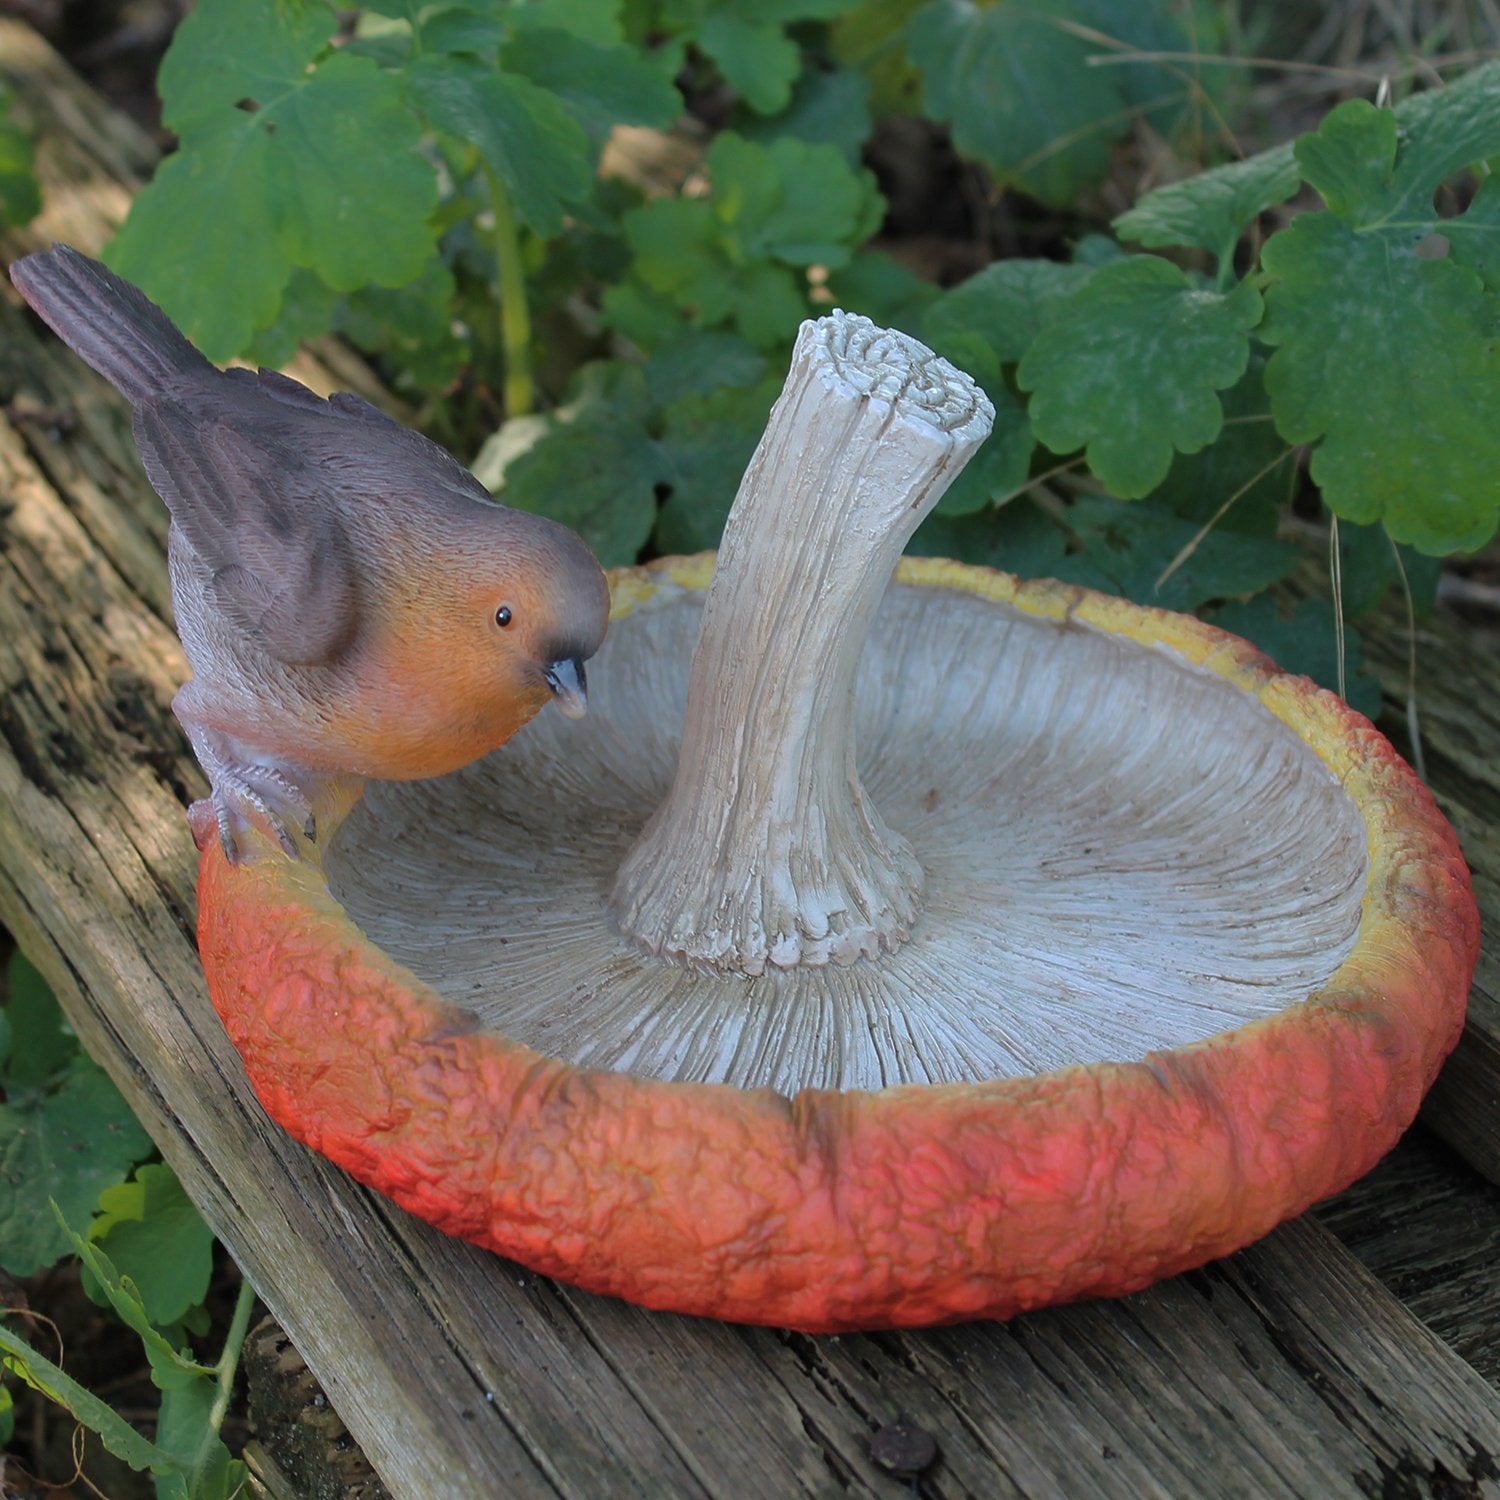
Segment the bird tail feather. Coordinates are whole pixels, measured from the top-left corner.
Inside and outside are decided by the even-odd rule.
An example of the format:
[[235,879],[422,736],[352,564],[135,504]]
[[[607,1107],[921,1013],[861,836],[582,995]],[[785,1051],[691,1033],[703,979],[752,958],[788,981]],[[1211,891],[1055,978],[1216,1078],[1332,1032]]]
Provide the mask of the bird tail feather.
[[34,253],[12,264],[10,278],[38,315],[83,359],[134,402],[167,394],[213,367],[145,294],[98,262],[63,244],[50,250]]

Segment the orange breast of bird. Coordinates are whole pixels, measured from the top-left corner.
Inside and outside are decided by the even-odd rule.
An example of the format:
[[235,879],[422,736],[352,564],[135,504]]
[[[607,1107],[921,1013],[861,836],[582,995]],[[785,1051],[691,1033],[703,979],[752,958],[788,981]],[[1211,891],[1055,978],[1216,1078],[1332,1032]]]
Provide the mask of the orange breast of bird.
[[443,629],[444,611],[430,611],[419,620],[410,609],[399,608],[389,617],[391,625],[357,652],[328,709],[327,727],[342,743],[346,768],[377,779],[406,780],[441,775],[467,764],[503,744],[551,699],[544,679],[503,643],[474,630],[470,620],[455,621],[451,629]]

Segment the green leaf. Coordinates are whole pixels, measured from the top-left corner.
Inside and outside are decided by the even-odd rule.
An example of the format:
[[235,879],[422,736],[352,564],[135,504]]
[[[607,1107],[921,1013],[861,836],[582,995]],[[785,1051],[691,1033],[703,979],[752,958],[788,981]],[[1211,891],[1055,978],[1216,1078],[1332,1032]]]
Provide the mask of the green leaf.
[[607,47],[623,43],[626,38],[621,16],[621,0],[529,0],[529,3],[509,5],[507,15],[517,27],[533,25],[549,29],[561,29],[585,40]]
[[1454,263],[1468,267],[1479,275],[1490,293],[1500,292],[1500,174],[1491,174],[1485,178],[1462,216],[1441,220],[1437,227],[1450,246],[1450,257]]
[[[713,189],[707,197],[662,199],[625,214],[624,226],[633,254],[632,273],[652,291],[664,295],[702,328],[732,324],[758,348],[784,347],[809,309],[805,277],[790,270],[815,264],[840,268],[878,222],[883,207],[871,173],[851,171],[836,148],[784,138],[765,148],[724,131],[705,158]],[[618,297],[605,296],[606,309],[614,320],[626,311]]]
[[1304,175],[1333,211],[1358,226],[1399,238],[1423,236],[1434,220],[1433,195],[1438,185],[1453,173],[1500,153],[1500,62],[1490,62],[1445,87],[1412,96],[1393,111],[1380,110],[1362,100],[1348,101],[1329,112],[1316,133],[1300,137],[1294,148]]
[[[1306,676],[1332,691],[1338,692],[1337,634],[1333,606],[1323,598],[1303,598],[1290,611],[1267,594],[1251,600],[1227,605],[1211,617],[1214,624],[1252,642],[1284,670]],[[1373,720],[1381,711],[1382,697],[1379,681],[1361,671],[1362,645],[1357,630],[1345,625],[1346,702]]]
[[[213,1234],[183,1190],[171,1168],[162,1163],[140,1166],[132,1180],[107,1189],[99,1196],[99,1213],[89,1228],[88,1237],[134,1285],[148,1319],[160,1328],[177,1323],[206,1297],[212,1273]],[[103,1290],[96,1285],[86,1287],[94,1301],[104,1301]]]
[[123,1417],[6,1328],[0,1326],[0,1359],[6,1368],[49,1399],[64,1407],[75,1419],[97,1435],[106,1449],[137,1472],[169,1473],[176,1465],[172,1457],[136,1432]]
[[766,359],[742,338],[726,332],[687,331],[660,346],[643,365],[645,385],[654,406],[663,407],[684,396],[709,394],[725,387],[742,387],[755,384],[766,374]]
[[8,1386],[0,1385],[0,1450],[8,1449],[13,1439],[15,1427],[14,1399]]
[[926,312],[923,337],[947,357],[949,344],[957,337],[970,333],[982,336],[1001,362],[1012,363],[1021,360],[1043,327],[1058,317],[1070,298],[1094,273],[1089,265],[1068,265],[1040,259],[999,260],[943,293]]
[[1239,162],[1230,163],[1151,191],[1112,223],[1120,238],[1150,247],[1197,246],[1213,252],[1226,262],[1244,231],[1264,210],[1292,199],[1300,187],[1300,174],[1290,143]]
[[409,383],[428,391],[444,389],[457,375],[469,352],[466,344],[454,331],[456,291],[454,274],[440,258],[433,257],[416,280],[399,289],[367,288],[350,295],[337,317],[336,327],[365,351],[386,355],[399,373],[398,384]]
[[52,1090],[16,1091],[0,1109],[0,1265],[13,1275],[26,1276],[66,1255],[70,1243],[48,1205],[54,1199],[70,1222],[83,1222],[91,1215],[102,1190],[120,1181],[130,1167],[151,1151],[151,1141],[109,1079],[89,1058],[79,1055]]
[[501,50],[503,67],[557,96],[587,133],[599,139],[618,123],[666,129],[683,111],[683,98],[658,58],[624,46],[607,46],[553,28],[525,27]]
[[404,104],[400,83],[369,59],[327,49],[337,18],[321,5],[280,3],[276,0],[204,0],[178,27],[159,74],[164,120],[180,137],[180,147],[135,201],[106,256],[118,272],[145,288],[211,357],[224,359],[246,348],[254,331],[271,326],[293,266],[307,266],[340,291],[372,283],[397,286],[415,275],[434,246],[428,218],[438,199],[435,173],[419,153],[420,125]]
[[786,135],[808,142],[836,145],[851,168],[860,167],[862,147],[874,128],[869,106],[869,81],[858,73],[845,69],[807,71],[794,85],[789,106],[771,119],[758,118],[741,111],[736,114],[732,127],[741,137],[766,145]]
[[836,305],[868,317],[881,326],[915,333],[921,329],[928,309],[940,295],[938,288],[917,275],[891,256],[879,251],[865,251],[856,254],[846,265],[831,272],[826,288]]
[[1295,144],[1295,159],[1304,177],[1323,197],[1332,213],[1358,218],[1367,207],[1378,213],[1383,206],[1396,156],[1398,129],[1394,112],[1377,108],[1366,100],[1348,100],[1328,112],[1317,131],[1300,137]]
[[1004,385],[990,384],[986,388],[996,412],[995,423],[990,435],[937,503],[935,511],[949,515],[968,514],[1009,498],[1026,481],[1035,441],[1025,408]]
[[749,106],[760,114],[776,114],[785,109],[802,65],[800,47],[783,32],[786,24],[800,20],[831,17],[844,9],[849,0],[665,0],[659,18],[669,32],[680,34],[716,64],[726,83],[739,92]]
[[[1412,595],[1413,611],[1420,619],[1432,612],[1442,568],[1438,560],[1403,547],[1398,549],[1383,526],[1359,526],[1345,521],[1338,526],[1340,561],[1339,587],[1345,612],[1351,618],[1358,618],[1374,610],[1393,588],[1399,585],[1403,570]],[[1399,570],[1396,554],[1400,552]]]
[[66,1227],[61,1211],[54,1202],[54,1216],[63,1228],[68,1241],[108,1303],[119,1317],[140,1339],[151,1369],[153,1384],[165,1391],[184,1385],[201,1376],[216,1374],[212,1367],[202,1365],[175,1349],[152,1323],[133,1280],[119,1273],[110,1260],[96,1245]]
[[771,406],[782,384],[779,374],[749,390],[724,390],[680,399],[666,409],[660,446],[668,492],[657,523],[656,546],[662,553],[691,553],[717,546],[746,467],[763,433]]
[[158,1500],[228,1500],[243,1470],[213,1429],[214,1405],[219,1393],[215,1379],[197,1378],[163,1392],[157,1422],[156,1445],[175,1458],[182,1472],[164,1477],[157,1485]]
[[1020,499],[1002,507],[960,516],[932,513],[921,525],[906,550],[910,555],[943,557],[1006,571],[1025,578],[1054,576],[1063,562],[1065,551],[1064,532],[1037,507]]
[[845,265],[854,247],[874,233],[884,212],[884,201],[876,191],[873,173],[851,170],[836,147],[784,137],[763,148],[725,131],[717,137],[706,158],[714,189],[711,201],[721,223],[732,230],[743,254],[801,267],[816,264],[832,269]]
[[40,188],[34,172],[34,148],[27,133],[4,116],[9,113],[10,99],[9,91],[0,86],[0,224],[12,228],[24,227],[41,209]]
[[648,286],[637,273],[604,288],[601,298],[601,320],[605,327],[617,333],[643,352],[650,352],[679,340],[689,329],[686,321],[694,311],[689,298],[679,303],[674,291],[659,291]]
[[1434,554],[1480,547],[1494,534],[1500,508],[1494,477],[1500,470],[1500,363],[1495,346],[1496,306],[1476,274],[1448,260],[1423,260],[1330,214],[1305,214],[1266,243],[1262,262],[1276,280],[1267,293],[1267,318],[1260,335],[1276,348],[1265,374],[1279,431],[1290,442],[1317,442],[1309,469],[1333,512],[1358,524],[1383,520],[1395,539]]
[[[1500,152],[1500,64],[1491,63],[1444,89],[1414,97],[1392,113],[1353,100],[1330,112],[1317,132],[1296,142],[1297,160],[1329,206],[1328,214],[1304,214],[1266,243],[1261,265],[1272,278],[1261,336],[1276,348],[1265,376],[1278,426],[1291,442],[1316,442],[1309,469],[1330,509],[1347,521],[1384,523],[1394,538],[1432,554],[1476,548],[1494,534],[1500,510],[1493,477],[1500,454],[1500,430],[1494,421],[1500,376],[1494,333],[1500,314],[1493,287],[1494,189],[1476,194],[1469,214],[1440,220],[1432,202],[1443,179],[1468,162]],[[1444,259],[1425,252],[1439,232],[1451,253]]]
[[1101,497],[1086,497],[1071,506],[1064,521],[1082,547],[1059,564],[1055,576],[1109,593],[1122,595],[1138,603],[1187,612],[1213,601],[1257,593],[1290,574],[1301,554],[1293,544],[1213,530],[1199,542],[1192,554],[1158,586],[1159,576],[1195,536],[1199,528],[1149,504],[1129,504]]
[[[1152,504],[1201,525],[1212,520],[1223,531],[1268,536],[1276,534],[1283,505],[1289,500],[1297,475],[1293,449],[1277,433],[1263,379],[1265,356],[1254,352],[1242,379],[1220,395],[1226,421],[1217,440],[1194,454],[1175,454],[1166,479],[1152,493]],[[1220,516],[1220,509],[1234,496],[1238,496]]]
[[434,127],[471,144],[504,185],[521,220],[544,239],[560,232],[568,205],[587,200],[593,188],[585,133],[559,97],[516,74],[495,70],[473,59],[428,55],[414,60],[405,73],[413,103]]
[[269,326],[256,332],[242,353],[246,360],[257,365],[278,369],[290,360],[305,341],[325,335],[333,326],[342,296],[314,273],[303,268],[295,268],[284,290],[275,319]]
[[1059,317],[1043,330],[1017,368],[1017,383],[1033,394],[1029,410],[1036,436],[1054,452],[1067,453],[1084,446],[1091,470],[1114,494],[1130,499],[1149,493],[1167,474],[1173,450],[1192,453],[1213,441],[1222,427],[1223,411],[1216,392],[1238,381],[1250,357],[1247,333],[1261,315],[1260,297],[1247,282],[1226,295],[1198,289],[1184,273],[1164,260],[1142,256],[1101,268],[1070,299]]
[[971,0],[932,0],[913,19],[907,32],[908,55],[924,76],[924,110],[935,119],[951,121],[955,146],[985,162],[999,177],[1056,206],[1069,204],[1081,189],[1105,175],[1111,142],[1129,133],[1135,111],[1183,96],[1186,84],[1156,65],[1092,67],[1088,57],[1111,49],[1090,32],[1103,32],[1119,43],[1146,51],[1183,46],[1188,39],[1177,17],[1159,4],[1112,5],[1071,0],[1048,0],[980,5]]
[[801,51],[778,25],[726,16],[717,16],[706,19],[698,28],[695,36],[704,53],[715,62],[726,82],[740,94],[751,108],[763,115],[779,114],[790,101],[793,83],[801,68]]
[[3,1083],[7,1092],[43,1085],[72,1063],[79,1054],[78,1042],[47,982],[19,949],[14,951],[7,965],[5,1014],[10,1040]]
[[586,368],[576,397],[555,414],[545,435],[506,466],[500,498],[508,505],[552,517],[577,530],[606,567],[635,562],[656,520],[656,488],[664,465],[646,425],[648,402],[640,368],[617,363]]

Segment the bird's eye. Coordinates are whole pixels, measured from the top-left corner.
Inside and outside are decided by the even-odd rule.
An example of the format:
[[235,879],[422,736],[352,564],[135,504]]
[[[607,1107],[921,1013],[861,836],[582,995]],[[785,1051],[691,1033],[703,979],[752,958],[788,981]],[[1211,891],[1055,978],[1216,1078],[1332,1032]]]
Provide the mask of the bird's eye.
[[507,605],[502,605],[497,610],[495,616],[496,625],[503,628],[510,626],[513,617],[511,608]]

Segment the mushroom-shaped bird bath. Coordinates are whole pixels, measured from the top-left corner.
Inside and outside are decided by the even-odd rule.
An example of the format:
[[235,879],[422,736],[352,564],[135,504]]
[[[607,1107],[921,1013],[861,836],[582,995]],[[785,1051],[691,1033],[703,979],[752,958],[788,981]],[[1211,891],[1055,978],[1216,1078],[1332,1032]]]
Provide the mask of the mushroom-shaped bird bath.
[[1129,1290],[1243,1245],[1370,1168],[1403,1131],[1458,1034],[1478,939],[1474,902],[1453,834],[1416,778],[1371,726],[1337,699],[1204,623],[1064,586],[897,554],[990,426],[989,404],[969,379],[911,340],[838,313],[802,330],[787,385],[744,481],[720,553],[616,573],[611,635],[591,671],[592,712],[581,725],[546,714],[498,754],[441,782],[378,786],[300,863],[272,854],[230,868],[212,843],[201,865],[201,947],[214,998],[268,1110],[289,1130],[422,1217],[551,1275],[651,1306],[814,1330],[938,1323]]

